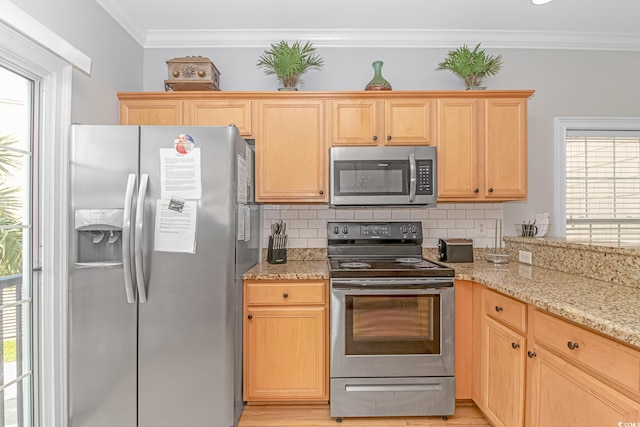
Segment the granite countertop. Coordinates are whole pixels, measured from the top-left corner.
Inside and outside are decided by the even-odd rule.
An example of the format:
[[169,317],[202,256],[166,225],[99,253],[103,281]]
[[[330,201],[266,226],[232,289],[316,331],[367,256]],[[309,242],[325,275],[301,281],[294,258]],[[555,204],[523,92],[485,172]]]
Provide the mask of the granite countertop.
[[297,260],[289,261],[284,264],[270,264],[265,261],[259,263],[242,275],[243,280],[311,280],[318,279],[329,280],[329,269],[328,262],[325,258],[324,260]]
[[[638,313],[640,302],[640,289],[514,262],[499,265],[490,263],[483,258],[477,257],[475,263],[460,263],[448,264],[456,270],[456,279],[473,281],[564,318],[595,330],[633,346],[640,347],[640,324]],[[262,262],[253,267],[243,275],[243,279],[261,280],[296,280],[329,279],[328,261],[303,261],[289,261],[285,264],[275,265]]]
[[456,269],[456,279],[473,281],[564,318],[593,329],[636,347],[640,347],[640,323],[637,310],[640,305],[640,289],[588,278],[515,262],[499,265],[490,263],[483,259],[479,259],[472,263],[448,264]]

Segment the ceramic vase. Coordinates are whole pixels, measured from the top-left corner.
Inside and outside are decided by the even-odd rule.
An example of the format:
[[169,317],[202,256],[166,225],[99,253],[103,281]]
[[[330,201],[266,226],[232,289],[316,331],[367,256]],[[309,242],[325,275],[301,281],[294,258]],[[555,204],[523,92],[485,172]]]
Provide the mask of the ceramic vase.
[[372,80],[365,86],[365,91],[375,91],[392,90],[391,84],[381,75],[381,70],[383,63],[382,61],[374,61],[372,64],[374,71],[374,76]]

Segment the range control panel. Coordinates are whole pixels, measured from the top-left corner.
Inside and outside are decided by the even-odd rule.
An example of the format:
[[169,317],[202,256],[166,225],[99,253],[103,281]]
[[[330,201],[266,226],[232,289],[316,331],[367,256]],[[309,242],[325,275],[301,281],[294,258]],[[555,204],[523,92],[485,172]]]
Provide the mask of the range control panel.
[[343,240],[347,239],[358,240],[381,240],[416,239],[422,239],[422,223],[418,221],[416,222],[327,222],[327,232],[328,240]]

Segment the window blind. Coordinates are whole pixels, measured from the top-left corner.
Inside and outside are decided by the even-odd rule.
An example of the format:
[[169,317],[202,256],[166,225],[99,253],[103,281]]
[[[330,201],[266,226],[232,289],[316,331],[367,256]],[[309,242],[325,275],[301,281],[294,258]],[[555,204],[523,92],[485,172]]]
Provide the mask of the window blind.
[[566,239],[585,240],[599,242],[640,243],[640,131],[574,130],[568,130],[566,136]]

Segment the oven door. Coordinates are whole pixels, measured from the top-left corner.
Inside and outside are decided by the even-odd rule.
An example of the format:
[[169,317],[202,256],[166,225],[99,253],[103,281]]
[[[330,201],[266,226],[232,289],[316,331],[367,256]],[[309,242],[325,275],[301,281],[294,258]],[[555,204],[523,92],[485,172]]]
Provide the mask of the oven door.
[[400,278],[396,279],[368,279],[333,279],[331,301],[331,378],[454,376],[454,294],[453,279]]

